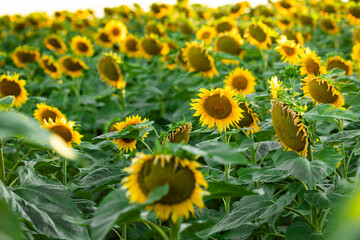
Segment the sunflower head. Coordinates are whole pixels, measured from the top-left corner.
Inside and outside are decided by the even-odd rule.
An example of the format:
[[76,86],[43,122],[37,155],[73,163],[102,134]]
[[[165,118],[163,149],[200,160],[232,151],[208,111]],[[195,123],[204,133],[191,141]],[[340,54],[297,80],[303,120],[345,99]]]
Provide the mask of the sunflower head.
[[[137,116],[132,116],[126,117],[126,120],[115,124],[114,127],[116,130],[117,131],[121,131],[123,130],[130,125],[135,126],[140,123],[142,123],[146,121],[146,118],[142,119],[141,118],[140,116],[136,115]],[[120,150],[124,150],[125,152],[132,151],[136,148],[136,139],[126,138],[117,138],[119,139],[115,139],[114,141],[119,149]],[[148,134],[149,133],[146,133],[142,136],[140,136],[144,139]]]
[[67,50],[67,46],[66,45],[62,39],[59,35],[51,34],[45,38],[43,42],[45,46],[49,49],[54,51],[60,54],[64,54]]
[[274,129],[276,133],[276,137],[280,140],[282,146],[287,150],[291,150],[295,151],[300,155],[306,157],[308,149],[308,142],[306,126],[302,122],[299,115],[283,102],[275,100],[272,100],[272,106],[271,110],[272,118],[272,124]]
[[300,58],[301,51],[300,46],[293,41],[287,40],[286,36],[282,35],[281,35],[277,42],[279,44],[275,49],[281,56],[281,60],[282,58],[283,62],[288,62],[295,65],[299,62]]
[[327,71],[329,71],[335,68],[338,68],[344,70],[346,76],[351,76],[349,75],[353,74],[352,67],[352,62],[349,60],[346,61],[339,56],[335,56],[328,59],[326,63],[326,67]]
[[316,21],[314,16],[310,14],[306,13],[301,13],[300,15],[299,13],[298,19],[301,25],[306,26],[308,26],[312,28],[313,29],[317,28],[316,27]]
[[278,13],[280,13],[282,15],[293,15],[297,10],[297,8],[295,4],[296,3],[295,1],[287,0],[280,0],[275,3],[275,7]]
[[155,214],[164,221],[170,217],[173,222],[182,217],[188,218],[190,213],[195,214],[194,205],[200,208],[204,207],[202,196],[205,192],[201,187],[207,188],[207,184],[201,172],[196,168],[201,167],[199,163],[168,154],[147,155],[138,153],[136,158],[132,160],[132,165],[126,169],[130,175],[123,180],[124,187],[127,189],[130,202],[144,203],[147,199],[149,193],[157,187],[168,184],[169,188],[169,192],[152,206],[148,206],[148,209],[154,209]]
[[169,51],[169,49],[166,43],[160,41],[158,37],[156,35],[152,34],[150,35],[144,36],[141,40],[139,45],[141,52],[143,56],[149,59],[157,55],[166,55]]
[[304,96],[311,98],[314,103],[327,103],[333,105],[337,107],[340,107],[344,105],[344,99],[341,93],[337,90],[333,84],[329,83],[329,81],[323,78],[310,75],[303,79],[302,80],[302,85],[304,85],[302,89],[304,93]]
[[239,108],[238,103],[233,99],[235,92],[228,87],[224,89],[218,88],[214,90],[209,91],[205,89],[200,89],[201,93],[197,94],[200,98],[196,99],[192,99],[191,109],[197,110],[193,116],[200,116],[200,121],[202,124],[202,126],[208,125],[209,129],[215,125],[220,132],[226,131],[226,128],[230,127],[230,125],[234,126],[237,121],[242,118],[242,114],[243,110]]
[[183,55],[184,51],[184,48],[181,48],[178,52],[176,56],[176,61],[180,64],[183,69],[187,69],[188,65],[187,61],[185,60]]
[[41,126],[47,129],[61,137],[67,144],[70,148],[72,143],[80,144],[82,136],[75,130],[74,129],[75,122],[69,121],[63,118],[58,118],[54,121],[50,118],[49,117],[49,121],[45,121],[45,124]]
[[116,20],[111,20],[105,25],[104,29],[104,33],[105,31],[108,35],[110,40],[115,43],[119,43],[120,42],[126,37],[127,33],[127,28],[123,22]]
[[231,32],[236,33],[238,32],[237,27],[236,21],[233,19],[229,17],[221,17],[215,22],[215,26],[214,27],[217,33],[218,34],[227,32]]
[[360,43],[358,43],[354,45],[352,49],[352,53],[351,56],[354,61],[359,61],[360,59]]
[[15,107],[19,107],[26,102],[28,98],[27,97],[28,93],[24,87],[27,81],[23,80],[18,80],[19,76],[20,75],[16,74],[14,75],[2,75],[0,78],[0,96],[3,97],[10,96],[14,96],[15,99],[13,103]]
[[182,21],[178,24],[178,28],[182,34],[187,35],[189,35],[193,33],[195,29],[195,28],[191,22],[186,20],[187,21]]
[[215,52],[224,52],[232,55],[236,55],[240,57],[242,57],[243,53],[242,44],[243,46],[243,41],[238,34],[226,33],[221,33],[216,39],[214,43],[214,48]]
[[61,70],[66,74],[72,77],[73,78],[82,76],[84,70],[88,69],[88,66],[80,59],[70,56],[64,56],[59,59],[59,61]]
[[98,72],[101,78],[107,83],[112,86],[113,86],[118,89],[121,89],[125,87],[126,83],[123,78],[123,75],[119,66],[121,61],[119,56],[114,53],[110,52],[110,53],[103,54],[103,55],[99,60],[97,66]]
[[250,6],[250,4],[246,1],[241,1],[243,2],[236,3],[231,6],[229,10],[230,14],[230,17],[235,19],[239,17],[241,15],[245,13],[246,8],[249,8]]
[[284,86],[282,86],[282,82],[278,80],[276,76],[272,76],[270,81],[269,79],[268,82],[270,84],[269,89],[270,87],[271,97],[273,99],[278,99],[280,94],[284,91]]
[[35,119],[37,119],[41,125],[45,125],[45,124],[50,122],[50,120],[55,123],[57,118],[66,120],[66,116],[59,111],[58,108],[49,106],[44,103],[39,103],[41,104],[37,104],[37,109],[35,110],[33,115]]
[[36,48],[28,46],[18,46],[14,51],[12,55],[12,58],[15,65],[20,68],[26,68],[26,64],[29,63],[33,63],[37,61],[40,57],[40,53]]
[[163,4],[153,3],[150,6],[150,14],[156,17],[157,18],[163,18],[164,16],[171,15],[173,11],[173,7],[167,4]]
[[107,133],[112,132],[116,132],[117,130],[115,126],[118,122],[119,123],[123,121],[119,118],[114,118],[116,119],[113,119],[106,124],[105,128],[105,132]]
[[192,124],[188,122],[184,121],[178,121],[180,122],[175,122],[169,125],[169,129],[165,137],[165,140],[172,143],[179,143],[184,142],[182,143],[187,144],[189,140],[190,136],[190,133],[192,129]]
[[190,71],[195,71],[202,72],[204,77],[208,76],[208,77],[212,78],[214,75],[218,75],[218,73],[215,67],[214,60],[203,46],[194,41],[194,42],[189,43],[189,42],[186,43],[186,47],[184,49],[183,54],[184,60],[188,63],[188,67]]
[[247,27],[245,31],[244,36],[249,42],[250,44],[255,45],[260,49],[267,49],[272,44],[268,28],[266,25],[261,22],[256,22],[258,23],[253,22]]
[[359,25],[360,23],[360,4],[352,1],[351,0],[348,4],[347,9],[347,18],[348,22],[352,25]]
[[60,78],[62,75],[62,74],[59,63],[56,62],[52,56],[47,55],[43,55],[38,61],[38,62],[40,66],[44,71],[44,72],[48,74],[54,79]]
[[136,37],[129,33],[121,43],[121,51],[130,57],[137,57],[141,54],[140,51],[140,45],[139,47],[140,42]]
[[163,26],[158,23],[154,22],[151,22],[146,25],[144,29],[145,31],[145,35],[148,35],[153,34],[158,36],[159,37],[164,37],[166,35]]
[[255,81],[255,78],[252,73],[248,69],[240,68],[238,67],[226,76],[226,78],[224,81],[225,84],[224,87],[229,87],[237,93],[239,93],[244,96],[251,93],[255,92],[255,88],[253,88],[257,85]]
[[110,35],[102,29],[98,29],[97,33],[96,33],[94,38],[96,43],[101,46],[105,47],[106,48],[111,48],[113,45],[113,43],[111,39],[110,40]]
[[322,29],[326,32],[330,34],[335,34],[339,32],[339,29],[336,20],[332,17],[323,17],[323,18],[319,20],[319,24]]
[[83,37],[78,35],[78,36],[73,37],[71,40],[71,48],[74,54],[77,55],[81,56],[90,57],[94,54],[94,50],[93,46],[91,42],[87,37],[83,36]]
[[215,36],[216,34],[216,32],[214,28],[209,26],[203,25],[202,25],[200,29],[196,32],[196,39],[201,40],[206,44],[210,44]]
[[247,132],[249,135],[250,133],[252,134],[259,131],[260,129],[260,127],[258,125],[260,122],[258,118],[256,113],[254,113],[249,104],[245,101],[241,102],[239,102],[239,106],[243,111],[242,113],[243,117],[237,123],[236,121],[236,126],[240,128],[250,128],[252,129],[248,129]]
[[306,48],[301,55],[301,60],[300,58],[301,66],[300,71],[302,76],[307,75],[311,75],[317,76],[320,74],[325,74],[326,72],[326,68],[323,66],[322,66],[320,57],[317,56],[316,53],[309,48]]

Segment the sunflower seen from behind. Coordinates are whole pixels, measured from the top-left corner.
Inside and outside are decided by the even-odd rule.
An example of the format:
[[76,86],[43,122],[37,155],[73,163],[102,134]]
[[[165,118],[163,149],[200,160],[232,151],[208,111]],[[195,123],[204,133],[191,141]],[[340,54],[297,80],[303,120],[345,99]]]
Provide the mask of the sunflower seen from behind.
[[239,93],[243,96],[255,92],[255,86],[257,85],[255,79],[254,74],[253,76],[252,72],[247,69],[238,67],[226,76],[226,78],[223,83],[225,83],[224,88],[229,87],[237,93]]
[[14,96],[14,101],[13,105],[18,108],[22,105],[27,101],[28,97],[27,98],[28,93],[25,88],[26,81],[24,80],[19,80],[19,75],[17,74],[13,74],[15,75],[2,75],[0,78],[0,96],[3,97],[10,96]]
[[26,64],[30,63],[34,63],[37,62],[40,57],[40,53],[36,48],[28,46],[18,46],[14,51],[12,55],[12,59],[17,68],[26,68]]
[[71,39],[71,45],[70,43],[71,49],[75,55],[81,56],[90,57],[94,54],[94,50],[93,46],[91,42],[87,37],[83,36],[76,36]]
[[[217,52],[224,52],[231,55],[237,56],[242,59],[243,57],[244,50],[243,50],[242,46],[244,42],[238,34],[228,33],[221,33],[216,39],[214,43],[214,51]],[[232,63],[236,64],[240,63],[236,60],[230,59],[224,59],[222,60],[225,64],[229,64]]]
[[72,147],[72,143],[75,143],[79,145],[81,142],[82,135],[74,129],[75,122],[71,121],[67,121],[66,119],[62,118],[57,118],[54,122],[50,117],[48,122],[46,120],[44,125],[41,125],[46,129],[47,129],[61,137],[67,144],[70,148]]
[[50,122],[50,120],[55,123],[57,118],[66,120],[66,116],[62,113],[61,113],[59,109],[55,107],[49,106],[44,103],[39,103],[41,104],[37,104],[37,108],[35,110],[33,115],[35,119],[37,119],[40,124],[43,125]]
[[97,64],[97,69],[100,76],[102,80],[103,80],[108,84],[115,87],[115,88],[120,89],[124,88],[126,86],[126,82],[124,81],[122,72],[120,68],[120,63],[121,61],[119,56],[114,53],[110,52],[111,53],[104,53],[102,57],[99,60]]
[[165,140],[172,143],[182,143],[187,144],[190,138],[190,133],[192,129],[192,124],[184,121],[180,121],[178,122],[177,122],[170,124],[169,129],[166,135],[164,140]]
[[143,203],[147,200],[149,193],[157,187],[168,184],[169,190],[168,194],[163,197],[152,205],[147,207],[147,209],[153,209],[157,217],[164,221],[170,218],[175,223],[178,219],[183,217],[187,219],[191,213],[195,215],[194,204],[201,209],[205,207],[201,196],[207,193],[202,189],[208,186],[202,174],[198,169],[201,165],[195,161],[191,161],[187,159],[167,154],[146,155],[139,152],[136,157],[132,161],[132,165],[125,170],[130,174],[123,181],[123,186],[127,189],[130,202]]
[[195,110],[194,116],[200,116],[200,122],[203,126],[208,125],[209,128],[216,126],[220,133],[221,132],[226,131],[226,128],[230,128],[230,126],[234,126],[242,117],[243,110],[239,108],[238,103],[233,98],[236,93],[228,87],[224,89],[220,88],[213,90],[201,89],[197,99],[192,99],[191,108]]
[[60,67],[63,73],[64,73],[72,77],[72,78],[79,77],[83,75],[83,70],[87,70],[89,68],[88,67],[81,59],[77,58],[67,55],[68,56],[64,56],[59,59]]

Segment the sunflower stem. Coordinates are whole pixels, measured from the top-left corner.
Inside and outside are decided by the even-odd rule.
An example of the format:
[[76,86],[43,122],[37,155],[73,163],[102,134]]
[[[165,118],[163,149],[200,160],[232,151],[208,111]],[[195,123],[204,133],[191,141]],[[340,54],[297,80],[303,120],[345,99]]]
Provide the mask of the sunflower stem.
[[260,53],[263,61],[264,72],[265,71],[267,70],[268,60],[268,54],[263,51],[265,50],[260,49]]
[[152,149],[146,144],[144,140],[140,139],[140,143],[141,141],[145,147],[152,153],[153,153]]
[[0,138],[0,180],[3,182],[4,186],[6,182],[5,181],[5,167],[3,155],[2,146],[2,138]]
[[66,186],[67,184],[67,159],[65,158],[63,158],[63,185]]
[[9,180],[12,172],[15,170],[25,157],[26,157],[32,153],[36,151],[37,150],[31,150],[19,159],[18,160],[12,167],[9,171],[7,175],[6,176],[5,181],[7,184]]
[[309,144],[308,147],[308,159],[311,163],[313,160],[313,156],[311,144]]
[[[343,176],[346,180],[347,179],[347,175],[346,162],[346,158],[344,146],[343,142],[341,142],[341,153],[343,156],[342,160],[341,161],[343,172]],[[344,121],[340,119],[336,120],[335,121],[338,127],[338,131],[341,132],[343,131],[343,127]]]
[[123,240],[127,240],[127,226],[128,225],[124,224],[122,226],[122,238]]
[[179,233],[181,222],[182,224],[182,218],[180,218],[175,222],[177,223],[172,223],[171,221],[171,226],[170,239],[173,240],[180,240],[180,231]]
[[160,140],[160,137],[156,129],[151,125],[150,126],[153,130],[155,133],[158,140]]
[[298,211],[292,208],[288,207],[285,207],[283,208],[289,211],[293,212],[297,214],[304,219],[307,224],[313,227],[312,223],[311,223],[307,217]]
[[158,225],[153,222],[149,220],[144,220],[142,221],[144,224],[148,224],[149,225],[157,231],[160,235],[163,240],[169,240],[168,236],[166,234]]

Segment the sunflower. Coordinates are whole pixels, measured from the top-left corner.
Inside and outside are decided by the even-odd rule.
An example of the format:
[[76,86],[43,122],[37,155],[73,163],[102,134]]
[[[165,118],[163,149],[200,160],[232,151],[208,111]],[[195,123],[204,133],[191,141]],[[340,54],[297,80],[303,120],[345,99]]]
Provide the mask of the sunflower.
[[[217,38],[214,43],[214,48],[215,52],[223,52],[227,53],[231,55],[236,55],[242,58],[243,53],[242,44],[243,46],[243,41],[238,34],[228,33],[221,33]],[[235,60],[223,59],[223,62],[227,63],[233,63],[238,64],[238,61]]]
[[237,25],[235,20],[229,17],[222,17],[215,22],[215,27],[214,27],[217,33],[218,34],[222,33],[229,32],[237,33],[238,31]]
[[352,49],[352,53],[351,56],[354,61],[359,61],[360,59],[360,43],[358,43],[354,45]]
[[104,30],[108,35],[111,41],[115,43],[119,43],[120,42],[126,37],[127,33],[127,28],[123,22],[116,20],[112,20],[105,24]]
[[339,32],[339,29],[337,23],[334,18],[326,17],[327,18],[323,17],[325,18],[320,19],[319,24],[322,29],[326,32],[330,34],[335,34]]
[[238,67],[230,73],[229,74],[224,81],[225,84],[224,87],[229,87],[237,93],[239,93],[244,96],[245,95],[255,92],[255,90],[254,86],[256,86],[255,78],[252,73],[248,69],[240,68]]
[[194,30],[195,32],[195,27],[191,22],[187,20],[184,20],[178,23],[178,28],[182,34],[187,35],[193,34]]
[[247,132],[249,134],[254,134],[254,133],[259,131],[260,129],[260,127],[258,125],[260,122],[258,118],[256,113],[253,112],[248,103],[244,101],[245,102],[240,102],[238,103],[239,107],[244,111],[242,112],[243,118],[236,122],[236,126],[239,128],[250,128],[252,129],[248,129]]
[[337,107],[340,107],[344,105],[344,99],[342,95],[335,87],[335,86],[330,83],[326,79],[318,77],[312,76],[307,76],[306,78],[302,79],[304,87],[302,89],[304,93],[304,96],[311,98],[313,102],[318,103],[327,103],[333,105]]
[[281,58],[283,61],[284,62],[288,62],[295,65],[299,62],[300,58],[301,50],[299,44],[295,44],[295,43],[296,42],[287,40],[286,36],[282,35],[281,35],[277,42],[279,45],[276,47],[275,48],[281,56]]
[[117,131],[115,126],[118,122],[119,123],[123,121],[119,118],[114,118],[116,119],[113,119],[107,123],[107,125],[105,127],[105,132],[107,133],[111,132],[115,132]]
[[202,126],[208,125],[209,128],[213,127],[216,124],[217,129],[221,132],[226,131],[226,128],[230,125],[234,126],[242,117],[243,110],[239,108],[238,103],[232,98],[236,93],[229,88],[222,89],[218,87],[217,89],[209,91],[205,89],[200,89],[201,93],[198,93],[199,99],[192,99],[191,109],[197,110],[193,116],[200,116],[200,121],[202,124]]
[[153,3],[150,6],[150,11],[151,15],[152,15],[159,19],[162,18],[167,15],[171,15],[173,11],[173,7],[167,4],[163,4]]
[[38,62],[40,66],[44,71],[44,72],[48,74],[54,79],[60,78],[62,76],[62,72],[61,72],[59,63],[56,62],[52,56],[47,55],[43,55],[38,61]]
[[169,51],[169,49],[166,43],[161,42],[157,36],[153,34],[145,36],[141,39],[139,46],[143,56],[149,59],[154,56],[159,55],[166,55]]
[[270,44],[270,47],[272,43],[271,40],[270,36],[268,33],[268,27],[264,24],[262,22],[259,22],[255,23],[251,23],[245,31],[244,36],[249,42],[250,44],[255,45],[260,49],[267,49]]
[[287,150],[291,150],[296,151],[300,155],[306,157],[307,153],[308,143],[308,134],[305,126],[302,122],[299,115],[283,102],[275,100],[272,100],[271,107],[272,120],[272,124],[274,129],[276,133],[276,137],[280,140],[281,145]]
[[145,31],[145,35],[148,35],[153,34],[158,36],[159,37],[164,37],[166,35],[163,26],[155,22],[151,22],[146,25],[144,29]]
[[313,52],[308,46],[304,51],[301,56],[300,63],[301,61],[301,67],[300,69],[301,75],[308,75],[312,74],[316,76],[318,76],[320,74],[325,74],[326,72],[326,68],[323,66],[322,66],[320,57],[317,56],[314,50]]
[[41,104],[37,104],[37,109],[35,110],[33,115],[35,119],[37,119],[41,125],[44,125],[45,123],[50,121],[50,119],[54,122],[55,122],[57,118],[62,119],[62,118],[66,120],[66,116],[59,111],[58,108],[49,106],[44,103],[39,103]]
[[67,46],[66,45],[60,36],[53,34],[51,34],[45,38],[43,42],[45,46],[49,49],[54,51],[60,54],[64,54],[67,50]]
[[183,51],[183,55],[184,61],[188,62],[188,67],[190,72],[195,71],[202,72],[203,76],[211,78],[215,75],[219,75],[215,67],[214,60],[203,46],[194,41],[194,42],[189,43],[187,41],[186,46]]
[[327,71],[329,71],[335,68],[338,68],[344,70],[346,76],[351,76],[349,75],[353,74],[352,67],[352,62],[349,60],[346,61],[344,60],[339,56],[334,56],[336,57],[332,57],[327,60],[326,67]]
[[14,96],[15,98],[14,103],[15,107],[19,107],[26,102],[28,98],[27,97],[28,93],[24,87],[27,81],[23,80],[18,80],[19,76],[20,75],[16,74],[12,76],[10,75],[2,75],[0,78],[0,96],[3,97],[10,96]]
[[306,13],[303,13],[298,16],[299,21],[301,24],[301,25],[305,26],[309,26],[310,28],[315,29],[316,27],[316,21],[314,16],[310,14]]
[[296,1],[286,0],[280,0],[275,3],[275,7],[278,13],[282,15],[290,15],[290,16],[294,14],[297,10],[296,4],[295,6]]
[[167,154],[147,155],[138,153],[132,161],[132,165],[125,169],[130,175],[123,180],[124,187],[127,189],[130,202],[144,203],[147,199],[149,193],[154,189],[165,184],[169,184],[169,190],[168,194],[155,203],[154,206],[149,206],[148,209],[154,208],[154,212],[161,220],[165,221],[171,216],[171,220],[175,223],[179,218],[183,217],[188,218],[190,213],[195,214],[194,204],[200,208],[205,207],[201,196],[206,193],[200,186],[207,188],[207,184],[201,172],[197,168],[201,166],[199,163]]
[[279,96],[279,92],[280,94],[283,90],[284,92],[284,87],[283,87],[281,82],[279,81],[278,80],[276,76],[272,76],[270,81],[269,79],[268,82],[270,84],[269,89],[270,87],[271,97],[273,99],[277,99]]
[[215,28],[204,25],[196,32],[196,37],[199,41],[200,40],[204,41],[205,44],[210,44],[215,36],[216,34]]
[[176,56],[176,61],[180,64],[182,68],[186,70],[188,67],[188,63],[184,58],[183,54],[184,52],[184,48],[181,48],[178,52]]
[[66,74],[71,76],[73,78],[77,77],[82,76],[83,72],[81,71],[88,69],[88,66],[81,60],[77,58],[70,56],[64,56],[59,59],[59,61],[61,70]]
[[98,73],[99,73],[101,78],[107,83],[112,86],[113,86],[118,89],[121,89],[125,87],[126,83],[123,78],[123,75],[119,66],[121,60],[120,59],[116,54],[112,53],[107,53],[102,56],[99,60],[97,66]]
[[71,43],[70,45],[72,50],[74,54],[81,56],[90,57],[94,54],[94,50],[93,46],[91,42],[87,37],[83,36],[84,37],[78,36],[76,36],[71,39]]
[[235,19],[239,17],[241,15],[245,13],[246,8],[249,8],[250,6],[250,5],[247,1],[243,1],[243,2],[236,3],[230,7],[229,12],[230,10],[230,17]]
[[[146,117],[142,120],[140,116],[136,115],[137,116],[132,116],[126,117],[125,121],[119,122],[114,125],[114,127],[116,130],[117,131],[121,131],[123,130],[130,125],[135,126],[139,123],[142,123],[146,121]],[[119,149],[120,150],[125,150],[125,152],[132,151],[136,148],[136,139],[126,138],[117,138],[119,139],[115,139],[114,141]],[[146,137],[148,134],[148,132],[142,136],[142,139],[146,138]]]
[[109,33],[106,32],[102,29],[98,29],[98,31],[95,35],[94,39],[97,44],[106,48],[111,48],[113,45],[113,43],[110,37]]
[[350,1],[347,8],[348,12],[347,17],[348,22],[352,25],[359,25],[360,23],[360,7],[359,3],[357,3]]
[[165,139],[167,141],[173,143],[179,143],[184,142],[182,143],[187,144],[189,140],[190,136],[191,135],[189,135],[192,129],[192,124],[190,123],[183,123],[182,121],[182,124],[175,124],[170,126],[169,131],[166,136]]
[[127,55],[129,57],[137,57],[141,54],[139,45],[140,43],[138,39],[134,36],[132,34],[128,34],[122,42],[121,45],[121,51]]
[[56,134],[65,140],[65,141],[69,147],[72,147],[71,143],[75,143],[79,145],[83,136],[73,129],[75,124],[75,122],[71,121],[66,121],[66,119],[62,118],[57,118],[54,122],[50,117],[48,122],[46,120],[44,125],[41,125],[46,129],[47,129]]
[[292,40],[296,42],[295,43],[300,45],[301,46],[303,45],[304,41],[303,37],[301,33],[297,32],[293,29],[285,29],[282,34],[286,36],[288,40]]
[[40,52],[36,49],[32,47],[26,46],[18,46],[14,51],[12,55],[12,59],[15,65],[19,68],[26,68],[26,64],[28,63],[32,63],[37,62],[40,56]]

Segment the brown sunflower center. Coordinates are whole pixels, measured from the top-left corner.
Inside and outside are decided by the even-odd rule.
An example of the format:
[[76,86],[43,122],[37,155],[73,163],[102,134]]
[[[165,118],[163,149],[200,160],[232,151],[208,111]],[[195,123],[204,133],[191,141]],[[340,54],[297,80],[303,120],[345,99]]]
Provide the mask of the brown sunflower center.
[[181,32],[181,33],[186,34],[191,34],[193,33],[193,29],[191,25],[185,22],[183,22],[179,24],[179,28]]
[[71,58],[67,58],[63,60],[63,66],[69,71],[78,71],[83,69],[83,66],[77,61]]
[[312,26],[313,26],[314,22],[312,17],[307,15],[301,15],[300,18],[300,20],[303,25]]
[[61,137],[67,142],[70,142],[72,139],[72,134],[70,130],[65,126],[56,126],[52,128],[51,127],[51,131],[55,133]]
[[280,6],[286,9],[290,9],[292,5],[290,4],[286,1],[280,1]]
[[224,119],[228,117],[231,114],[232,110],[232,106],[229,100],[226,96],[221,96],[218,94],[210,96],[204,101],[204,108],[207,114],[214,118],[219,119]]
[[206,56],[205,50],[200,47],[191,47],[188,52],[188,59],[189,63],[195,70],[200,71],[207,71],[211,70],[212,67],[211,62],[207,55]]
[[218,39],[216,43],[217,43],[217,47],[219,51],[231,54],[232,55],[239,55],[241,51],[241,48],[237,41],[232,37],[228,36],[223,36]]
[[255,24],[251,24],[253,25],[250,25],[249,30],[250,35],[259,42],[264,42],[266,39],[266,34],[263,29],[259,26]]
[[360,8],[356,6],[354,6],[349,9],[350,14],[356,18],[360,18]]
[[99,39],[101,39],[99,40],[105,43],[110,43],[111,42],[109,37],[108,34],[104,33],[100,33]]
[[317,101],[321,103],[333,103],[338,99],[338,95],[333,95],[333,91],[332,93],[333,88],[331,85],[329,89],[329,86],[327,82],[318,81],[315,79],[308,83],[309,85],[309,92],[312,98]]
[[127,39],[125,45],[126,43],[126,47],[128,51],[134,52],[138,51],[138,42],[134,39]]
[[240,104],[239,102],[239,107],[245,112],[242,112],[243,118],[237,122],[236,123],[237,126],[242,127],[249,127],[254,123],[254,119],[245,103],[246,102],[241,102]]
[[79,41],[76,45],[78,50],[81,52],[87,52],[89,49],[88,45],[86,43]]
[[56,49],[60,49],[62,48],[61,43],[57,40],[59,39],[54,38],[50,38],[49,40],[48,38],[48,43],[53,47]]
[[327,69],[328,71],[334,69],[334,68],[338,68],[344,70],[346,73],[347,74],[349,70],[349,67],[343,62],[339,60],[332,60],[334,61],[330,61],[327,65]]
[[289,20],[285,19],[282,19],[279,21],[285,25],[289,25],[291,22]]
[[119,28],[115,27],[111,29],[113,30],[111,32],[113,36],[119,36],[121,32]]
[[193,172],[189,168],[181,166],[181,163],[175,168],[175,159],[172,157],[171,161],[166,163],[164,167],[159,161],[155,166],[154,164],[154,160],[146,161],[143,165],[138,175],[138,179],[139,185],[141,189],[145,195],[149,194],[154,188],[167,184],[169,185],[169,193],[157,202],[159,203],[168,205],[180,203],[190,198],[193,193],[195,186],[196,181]]
[[294,117],[289,113],[294,111],[285,106],[280,102],[275,102],[272,106],[272,123],[275,131],[277,135],[283,144],[288,147],[298,152],[300,152],[304,150],[306,146],[305,134],[305,130],[299,132],[299,126],[294,123]]
[[50,118],[54,123],[56,119],[57,116],[58,118],[58,115],[54,112],[50,110],[45,110],[43,113],[42,111],[41,118],[47,121],[49,121]]
[[287,56],[293,56],[295,53],[295,48],[287,46],[283,46],[282,48],[285,52]]
[[328,4],[323,8],[323,10],[324,12],[329,13],[336,13],[336,9],[334,5]]
[[237,13],[240,9],[240,5],[238,4],[233,5],[230,9],[231,13]]
[[332,20],[327,19],[323,19],[321,22],[321,24],[323,27],[324,28],[327,30],[334,30],[335,28],[334,22],[330,21]]
[[117,64],[111,57],[105,56],[100,59],[98,65],[98,69],[99,73],[103,75],[108,79],[112,81],[117,81],[120,79],[121,75],[120,69],[118,68],[116,64]]
[[43,63],[45,67],[45,68],[51,72],[57,72],[57,68],[52,62],[47,59],[46,59],[42,61],[44,62]]
[[233,26],[228,22],[224,21],[226,22],[222,22],[218,24],[217,23],[216,29],[218,33],[228,32],[232,30]]
[[238,90],[245,90],[247,88],[248,84],[248,79],[245,77],[241,75],[239,75],[234,77],[233,76],[232,85],[233,87]]
[[145,28],[145,34],[150,35],[152,33],[159,36],[163,36],[162,35],[161,31],[158,26],[151,24],[152,25],[147,25]]
[[129,143],[136,141],[136,139],[128,138],[121,138],[124,142]]
[[21,91],[21,89],[19,85],[15,82],[4,79],[4,80],[0,82],[0,93],[2,97],[3,97],[7,96],[12,95],[16,97],[20,95]]
[[282,33],[288,38],[286,39],[295,41],[296,44],[300,43],[299,42],[299,40],[295,31],[291,29],[287,29]]
[[31,63],[36,61],[36,57],[35,53],[26,51],[18,51],[16,56],[17,56],[18,59],[23,63]]
[[147,54],[152,55],[156,55],[160,53],[161,49],[162,49],[160,45],[155,39],[149,38],[145,38],[141,43],[141,45],[143,49]]
[[315,61],[313,58],[309,57],[304,61],[306,69],[309,74],[314,74],[312,75],[318,76],[320,72],[320,67],[318,63],[316,62]]
[[210,37],[210,33],[208,32],[204,32],[202,35],[202,39],[208,39]]

